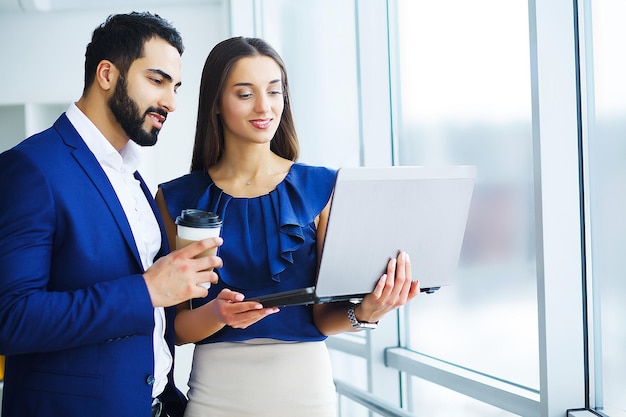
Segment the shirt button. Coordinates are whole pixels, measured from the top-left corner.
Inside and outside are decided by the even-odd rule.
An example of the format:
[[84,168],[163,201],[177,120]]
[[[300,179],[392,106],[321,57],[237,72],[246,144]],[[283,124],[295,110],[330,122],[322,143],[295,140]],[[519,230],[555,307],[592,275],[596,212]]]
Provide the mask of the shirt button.
[[153,385],[155,383],[155,379],[153,375],[149,375],[146,379],[146,383],[149,385]]

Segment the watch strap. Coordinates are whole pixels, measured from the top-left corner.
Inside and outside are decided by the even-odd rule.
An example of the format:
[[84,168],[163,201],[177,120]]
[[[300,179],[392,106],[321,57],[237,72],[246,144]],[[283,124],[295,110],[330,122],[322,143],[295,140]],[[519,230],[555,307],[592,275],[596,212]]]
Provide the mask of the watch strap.
[[351,306],[348,310],[348,317],[352,326],[356,330],[372,330],[378,328],[378,322],[373,323],[360,321],[356,318],[355,311],[356,306]]

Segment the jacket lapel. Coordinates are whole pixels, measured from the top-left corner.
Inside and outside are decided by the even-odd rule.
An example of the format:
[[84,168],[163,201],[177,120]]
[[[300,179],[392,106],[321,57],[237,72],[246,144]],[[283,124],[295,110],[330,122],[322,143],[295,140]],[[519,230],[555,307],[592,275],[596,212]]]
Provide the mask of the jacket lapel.
[[95,157],[69,121],[69,119],[64,114],[55,122],[54,127],[68,146],[73,148],[72,155],[99,192],[112,214],[129,248],[132,252],[139,266],[143,269],[141,259],[127,218],[115,191],[102,168]]
[[156,255],[155,260],[162,256],[167,255],[170,251],[168,240],[165,230],[165,227],[162,218],[158,209],[155,201],[149,189],[140,174],[136,171],[134,174],[135,178],[139,181],[142,189],[148,201],[157,221],[158,222],[161,234],[161,247],[159,253]]

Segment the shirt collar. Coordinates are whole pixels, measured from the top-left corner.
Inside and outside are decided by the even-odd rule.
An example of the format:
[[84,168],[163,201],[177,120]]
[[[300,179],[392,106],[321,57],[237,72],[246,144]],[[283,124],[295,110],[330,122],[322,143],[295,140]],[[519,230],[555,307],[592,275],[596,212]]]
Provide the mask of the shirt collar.
[[141,162],[140,153],[140,146],[134,142],[129,140],[126,146],[118,152],[104,136],[87,116],[77,107],[73,102],[66,111],[66,115],[72,124],[101,165],[105,165],[121,172],[129,172],[134,173],[138,168]]

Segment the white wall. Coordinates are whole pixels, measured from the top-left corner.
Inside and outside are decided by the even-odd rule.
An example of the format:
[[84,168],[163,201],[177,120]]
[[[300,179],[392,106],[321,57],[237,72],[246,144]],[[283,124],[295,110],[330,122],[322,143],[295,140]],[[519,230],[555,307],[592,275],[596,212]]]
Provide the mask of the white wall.
[[[26,115],[33,114],[33,109],[49,109],[34,122],[26,121],[25,135],[47,128],[58,115],[59,111],[80,97],[83,85],[83,70],[85,49],[94,28],[106,19],[109,14],[132,11],[132,1],[127,7],[120,8],[48,12],[0,12],[0,55],[2,62],[0,66],[0,79],[4,81],[0,98],[0,119],[2,123],[0,137],[0,152],[24,138],[14,136],[24,127],[6,125],[6,119],[16,120],[13,116],[1,117],[8,112],[15,112],[15,106],[24,106]],[[200,76],[205,59],[212,47],[229,34],[227,7],[223,2],[207,1],[205,5],[195,5],[171,7],[159,6],[148,9],[170,21],[182,34],[186,49],[183,55],[183,83],[178,96],[178,109],[170,116],[154,148],[146,150],[146,156],[141,172],[151,188],[155,191],[157,184],[187,172],[189,167],[194,134]]]

